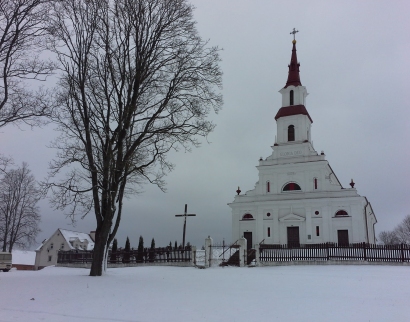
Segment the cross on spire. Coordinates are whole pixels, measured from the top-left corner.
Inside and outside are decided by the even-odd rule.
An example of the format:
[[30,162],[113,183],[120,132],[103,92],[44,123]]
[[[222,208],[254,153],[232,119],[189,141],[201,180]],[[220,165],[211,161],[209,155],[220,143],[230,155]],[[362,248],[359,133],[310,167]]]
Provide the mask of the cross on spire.
[[293,27],[293,31],[289,33],[292,34],[293,34],[294,39],[295,41],[295,34],[298,32],[300,32],[294,28]]

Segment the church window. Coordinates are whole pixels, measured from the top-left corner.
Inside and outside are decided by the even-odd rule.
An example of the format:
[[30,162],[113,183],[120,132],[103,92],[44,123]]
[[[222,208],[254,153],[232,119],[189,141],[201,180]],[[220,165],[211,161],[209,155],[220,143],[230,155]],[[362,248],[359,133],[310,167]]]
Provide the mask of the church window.
[[318,182],[317,178],[314,178],[314,188],[315,190],[318,189]]
[[348,213],[344,210],[340,210],[336,212],[335,216],[338,217],[348,216]]
[[269,226],[267,229],[267,237],[270,237],[271,233],[271,230]]
[[288,141],[295,141],[295,130],[294,125],[289,125],[288,128]]
[[319,211],[315,211],[315,215],[319,215]]
[[250,220],[254,219],[252,215],[250,214],[245,214],[242,218],[242,220]]
[[268,212],[267,215],[267,217],[270,217],[271,215],[272,214]]
[[297,183],[291,182],[287,184],[286,184],[283,189],[283,191],[300,191],[301,189],[301,188]]
[[270,193],[268,192],[270,192],[270,183],[271,182],[267,181],[266,186],[266,192]]
[[290,105],[294,105],[294,92],[292,89],[289,94],[290,94]]
[[320,230],[319,226],[316,226],[316,236],[320,236]]

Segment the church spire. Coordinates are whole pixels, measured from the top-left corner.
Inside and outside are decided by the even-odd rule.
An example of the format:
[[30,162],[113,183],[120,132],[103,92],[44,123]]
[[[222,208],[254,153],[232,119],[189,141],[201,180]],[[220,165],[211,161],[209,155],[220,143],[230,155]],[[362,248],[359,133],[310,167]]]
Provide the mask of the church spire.
[[300,86],[302,85],[300,80],[299,69],[300,64],[298,63],[297,59],[296,48],[296,44],[295,35],[298,31],[293,28],[293,31],[289,34],[293,34],[294,38],[292,42],[293,44],[291,59],[289,66],[288,64],[289,69],[288,78],[286,83],[285,88],[291,85],[296,86]]

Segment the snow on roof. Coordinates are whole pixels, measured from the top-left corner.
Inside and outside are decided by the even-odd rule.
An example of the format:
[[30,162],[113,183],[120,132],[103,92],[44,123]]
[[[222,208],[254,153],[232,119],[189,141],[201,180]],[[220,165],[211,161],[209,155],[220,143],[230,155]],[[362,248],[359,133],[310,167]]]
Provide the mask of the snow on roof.
[[35,263],[35,259],[36,255],[35,251],[29,251],[17,250],[13,250],[12,253],[12,260],[13,264],[19,264],[30,265],[34,265]]
[[48,239],[44,239],[42,243],[34,250],[36,251],[40,251],[43,245],[46,243]]
[[85,233],[77,232],[63,229],[59,229],[62,235],[65,239],[69,245],[70,249],[76,249],[70,242],[77,240],[81,243],[87,243],[87,250],[93,250],[94,246],[94,242],[91,238],[89,234]]

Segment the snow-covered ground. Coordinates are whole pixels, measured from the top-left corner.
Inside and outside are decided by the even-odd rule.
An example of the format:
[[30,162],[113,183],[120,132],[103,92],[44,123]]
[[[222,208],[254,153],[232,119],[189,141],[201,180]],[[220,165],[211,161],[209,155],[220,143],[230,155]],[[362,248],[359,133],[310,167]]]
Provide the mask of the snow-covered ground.
[[39,271],[12,271],[0,274],[0,321],[51,321],[55,322],[104,321],[289,321],[410,321],[410,266],[336,266],[295,266],[238,268],[234,267],[202,269],[186,267],[141,267],[109,269],[106,275],[101,277],[89,277],[87,269],[49,267]]

